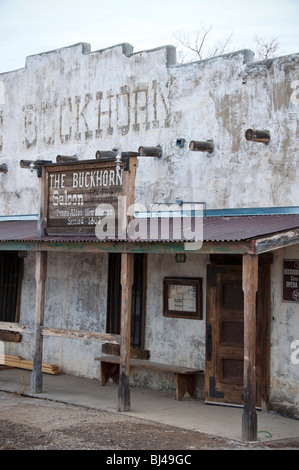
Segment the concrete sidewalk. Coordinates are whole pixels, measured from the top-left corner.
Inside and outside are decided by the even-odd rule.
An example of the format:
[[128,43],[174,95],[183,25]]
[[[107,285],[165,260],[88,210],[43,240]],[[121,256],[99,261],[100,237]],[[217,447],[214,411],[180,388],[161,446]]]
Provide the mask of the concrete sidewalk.
[[[181,401],[176,401],[174,395],[169,393],[135,388],[131,387],[131,411],[125,414],[138,418],[231,439],[242,441],[242,408],[210,405],[206,405],[203,401],[199,401],[186,397]],[[74,405],[78,405],[95,409],[117,412],[117,405],[118,387],[112,382],[103,387],[98,380],[86,379],[65,374],[59,375],[43,374],[43,394],[34,395],[30,394],[30,380],[31,372],[19,369],[2,369],[0,373],[0,391],[17,393]],[[282,417],[272,413],[257,411],[258,429],[258,441],[272,441],[280,439],[290,439],[299,438],[299,420]]]

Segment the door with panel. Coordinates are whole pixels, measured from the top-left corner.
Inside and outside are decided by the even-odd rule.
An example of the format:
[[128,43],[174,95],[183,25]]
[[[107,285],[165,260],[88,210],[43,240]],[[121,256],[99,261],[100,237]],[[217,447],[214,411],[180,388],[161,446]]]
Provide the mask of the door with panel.
[[[242,265],[210,265],[208,269],[207,296],[206,339],[206,364],[205,397],[206,402],[237,405],[243,405],[244,344],[244,297],[242,287]],[[263,343],[266,333],[268,311],[265,293],[267,270],[263,267],[259,267],[259,291],[257,297],[256,383],[256,406],[261,407],[261,397],[267,394],[266,374],[267,366],[267,344]]]

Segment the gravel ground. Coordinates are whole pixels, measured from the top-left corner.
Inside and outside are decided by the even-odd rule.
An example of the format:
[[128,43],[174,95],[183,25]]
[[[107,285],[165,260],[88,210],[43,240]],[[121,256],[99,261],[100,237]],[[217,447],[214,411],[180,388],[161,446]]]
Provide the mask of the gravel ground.
[[164,451],[179,450],[183,451],[210,450],[224,450],[299,449],[299,441],[289,440],[249,443],[238,442],[196,432],[133,418],[124,414],[95,410],[77,406],[73,406],[46,400],[37,399],[0,392],[0,450],[103,450],[128,451],[133,450]]

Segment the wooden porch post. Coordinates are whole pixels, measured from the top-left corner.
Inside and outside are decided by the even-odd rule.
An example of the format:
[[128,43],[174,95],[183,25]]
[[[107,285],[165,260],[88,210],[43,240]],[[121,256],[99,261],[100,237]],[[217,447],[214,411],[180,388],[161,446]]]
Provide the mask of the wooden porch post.
[[255,409],[256,397],[256,379],[255,375],[256,353],[256,294],[258,287],[258,256],[249,254],[243,254],[243,280],[244,302],[244,406],[242,418],[242,439],[248,441],[253,441],[257,439],[257,417]]
[[36,256],[36,296],[35,319],[34,351],[33,366],[31,377],[31,389],[32,393],[42,393],[42,354],[43,338],[41,332],[41,327],[43,326],[44,318],[45,287],[45,283],[47,274],[47,252],[36,251]]
[[134,263],[134,254],[123,253],[121,256],[121,283],[122,287],[121,304],[121,332],[120,355],[120,371],[119,378],[118,401],[118,411],[130,411],[130,388],[129,383],[130,361],[131,318],[131,300],[133,279]]

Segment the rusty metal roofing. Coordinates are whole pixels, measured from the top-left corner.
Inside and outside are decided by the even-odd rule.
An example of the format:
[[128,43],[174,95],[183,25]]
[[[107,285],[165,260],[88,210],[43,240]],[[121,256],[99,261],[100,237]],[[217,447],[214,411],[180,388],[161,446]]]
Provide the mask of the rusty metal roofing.
[[256,238],[276,233],[285,231],[299,227],[299,214],[281,214],[279,215],[264,215],[250,216],[228,217],[208,217],[204,223],[204,241],[236,241]]
[[[248,215],[224,217],[220,216],[212,216],[203,218],[203,242],[220,242],[239,241],[253,239],[276,233],[287,231],[292,229],[299,228],[299,214],[282,214],[278,215],[258,215],[248,216]],[[100,240],[95,236],[86,235],[82,234],[78,236],[54,235],[39,238],[37,234],[37,220],[16,220],[12,221],[0,221],[0,242],[24,241],[31,242],[39,241],[84,242],[115,241],[115,239]],[[148,237],[148,225],[154,221],[147,219],[138,219],[139,227],[139,237],[134,240],[128,238],[124,241],[133,242],[133,241],[154,242],[166,241],[174,242],[182,242],[186,241],[181,231],[173,232],[170,235],[159,230],[156,237]],[[188,228],[188,223],[185,219],[184,226]],[[189,219],[190,224],[194,223],[194,219]]]
[[37,238],[37,220],[13,220],[11,221],[0,221],[0,241],[13,241],[15,240],[20,241],[27,240],[25,241],[34,240]]

